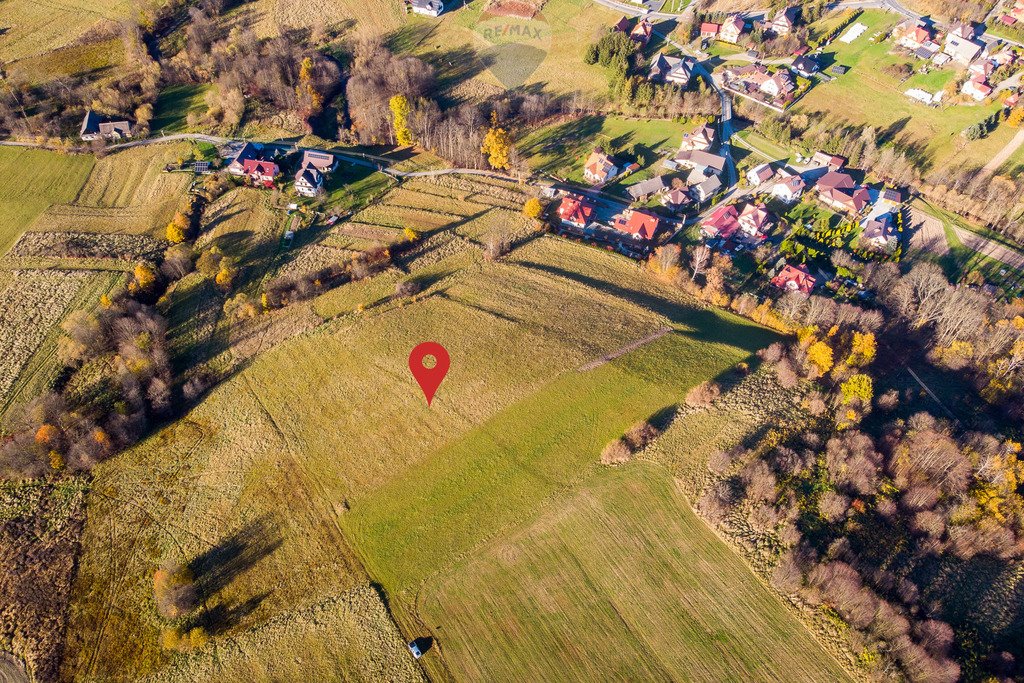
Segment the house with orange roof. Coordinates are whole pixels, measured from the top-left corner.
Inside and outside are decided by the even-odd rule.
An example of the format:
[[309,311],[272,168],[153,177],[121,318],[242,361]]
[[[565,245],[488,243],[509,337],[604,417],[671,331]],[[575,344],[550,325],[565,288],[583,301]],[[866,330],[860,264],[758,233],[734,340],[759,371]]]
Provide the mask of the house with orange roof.
[[660,222],[657,216],[639,209],[629,209],[615,217],[611,227],[620,232],[628,234],[637,240],[652,240],[657,231]]
[[587,159],[584,166],[584,176],[589,183],[596,184],[603,184],[608,182],[618,175],[620,171],[615,161],[598,146],[590,155]]

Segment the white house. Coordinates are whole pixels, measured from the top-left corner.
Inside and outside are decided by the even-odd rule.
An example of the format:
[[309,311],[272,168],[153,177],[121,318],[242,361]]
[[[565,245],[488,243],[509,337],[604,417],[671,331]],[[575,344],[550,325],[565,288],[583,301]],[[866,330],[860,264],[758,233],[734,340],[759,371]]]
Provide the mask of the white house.
[[323,175],[314,166],[307,166],[299,171],[295,176],[294,187],[296,193],[308,197],[315,197],[321,191],[323,184]]
[[410,6],[413,13],[434,17],[438,17],[444,10],[444,3],[440,0],[410,0]]

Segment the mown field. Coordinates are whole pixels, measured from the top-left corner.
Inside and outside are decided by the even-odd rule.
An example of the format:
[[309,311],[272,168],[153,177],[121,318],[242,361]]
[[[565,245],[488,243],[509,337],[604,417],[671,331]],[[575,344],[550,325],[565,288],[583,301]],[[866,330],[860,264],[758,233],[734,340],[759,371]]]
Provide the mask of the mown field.
[[903,94],[910,87],[927,87],[935,91],[953,70],[934,71],[927,76],[916,75],[904,83],[883,72],[884,67],[900,62],[916,63],[912,57],[889,54],[894,43],[880,39],[901,20],[897,15],[877,10],[866,10],[856,21],[869,27],[865,33],[848,45],[837,40],[830,45],[826,53],[831,61],[849,67],[850,71],[831,82],[817,85],[803,97],[795,109],[831,114],[834,120],[875,127],[886,138],[915,146],[917,155],[929,166],[935,168],[954,163],[982,166],[995,154],[994,142],[983,140],[971,143],[958,152],[956,146],[959,134],[965,129],[987,117],[999,108],[998,104],[971,106],[962,105],[931,107],[910,100]]
[[11,61],[34,55],[38,55],[70,45],[90,30],[105,22],[115,22],[129,15],[131,3],[126,0],[62,0],[58,2],[43,3],[30,0],[4,0],[1,21],[5,31],[0,46],[0,61]]
[[545,508],[536,520],[520,531],[497,539],[456,571],[428,585],[419,600],[426,624],[437,625],[447,664],[465,680],[604,680],[608,679],[718,681],[839,681],[847,678],[838,664],[820,656],[813,638],[694,513],[663,469],[640,464],[597,473],[586,485]]
[[0,173],[9,180],[0,187],[0,254],[5,253],[32,221],[52,204],[70,202],[75,199],[89,176],[95,162],[91,156],[68,156],[40,150],[3,147],[0,151]]

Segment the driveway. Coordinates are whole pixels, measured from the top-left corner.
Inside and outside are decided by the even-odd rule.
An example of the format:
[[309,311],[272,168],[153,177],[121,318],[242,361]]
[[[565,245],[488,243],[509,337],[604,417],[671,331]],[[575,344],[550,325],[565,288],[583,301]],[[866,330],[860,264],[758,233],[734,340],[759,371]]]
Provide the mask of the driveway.
[[953,230],[962,243],[969,248],[977,252],[1001,262],[1011,268],[1024,271],[1024,254],[999,243],[980,236],[963,228],[954,227]]

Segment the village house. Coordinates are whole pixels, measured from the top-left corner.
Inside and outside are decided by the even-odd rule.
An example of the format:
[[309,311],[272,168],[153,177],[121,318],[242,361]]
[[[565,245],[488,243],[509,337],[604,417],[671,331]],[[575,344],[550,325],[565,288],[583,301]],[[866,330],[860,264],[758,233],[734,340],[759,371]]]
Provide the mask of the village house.
[[[971,64],[986,49],[984,45],[973,40],[973,28],[965,28],[965,24],[960,24],[957,29],[952,30],[947,34],[943,48],[943,52],[950,56],[953,61],[965,66]],[[964,37],[969,34],[972,38]],[[960,33],[955,32],[959,29]]]
[[615,216],[611,226],[614,230],[628,234],[635,240],[650,240],[654,238],[659,226],[659,219],[655,215],[639,209],[628,209],[621,214]]
[[816,151],[812,156],[810,160],[810,165],[819,168],[826,168],[830,171],[838,171],[845,167],[847,159],[838,155],[831,155],[821,151]]
[[628,16],[624,16],[612,27],[611,31],[621,33],[628,34],[631,25],[631,21]]
[[444,3],[440,0],[409,0],[411,9],[413,13],[434,17],[440,16],[444,10]]
[[672,211],[677,211],[692,203],[692,199],[684,187],[675,187],[665,193],[661,197],[661,203]]
[[274,153],[269,149],[258,143],[249,142],[244,144],[237,154],[227,166],[228,172],[233,175],[249,177],[254,184],[261,185],[268,188],[273,187],[274,181],[281,171],[274,159]]
[[982,102],[993,93],[993,88],[986,83],[983,78],[973,78],[966,81],[961,88],[961,93],[965,95],[969,96],[977,102]]
[[806,186],[805,182],[801,176],[797,174],[790,174],[780,170],[776,181],[770,191],[771,195],[788,204],[796,203],[801,197]]
[[92,141],[97,139],[120,140],[132,137],[131,124],[127,120],[114,121],[104,120],[92,110],[88,110],[83,119],[80,129],[80,138],[84,141]]
[[294,179],[294,189],[300,195],[313,198],[319,194],[323,186],[325,175],[335,169],[337,162],[335,156],[332,154],[315,150],[304,150]]
[[702,221],[700,231],[702,236],[708,239],[718,238],[727,240],[732,238],[739,233],[749,241],[763,241],[766,237],[766,233],[774,223],[770,213],[762,203],[749,202],[745,204],[732,204],[718,208]]
[[701,236],[707,239],[729,239],[739,228],[738,218],[739,214],[737,207],[733,204],[720,206],[702,221],[700,231]]
[[[689,169],[695,172],[696,176],[720,175],[724,170],[727,160],[723,157],[709,152],[696,150],[690,151],[680,151],[673,159],[667,161],[666,164],[674,164],[673,168]],[[698,176],[694,180],[701,180]]]
[[870,199],[870,195],[867,189],[858,185],[850,175],[836,171],[830,171],[820,178],[815,187],[820,201],[828,207],[841,212],[852,214],[858,214],[867,206]]
[[700,29],[701,39],[713,39],[717,37],[721,29],[721,25],[716,23],[706,22],[702,22]]
[[627,187],[627,192],[634,201],[645,201],[655,194],[660,194],[668,189],[664,176],[657,176]]
[[794,30],[799,12],[799,6],[790,6],[779,11],[773,19],[770,25],[770,29],[775,35],[780,36],[786,35]]
[[606,183],[611,180],[619,174],[619,169],[614,160],[599,147],[593,151],[585,162],[584,171],[584,178],[593,185]]
[[772,75],[765,66],[758,64],[727,68],[722,72],[725,82],[733,88],[747,91],[752,90],[760,90],[764,84],[772,78]]
[[907,20],[895,29],[894,33],[897,37],[896,44],[911,51],[916,51],[927,43],[932,40],[934,36],[931,27],[920,21],[911,20]]
[[324,178],[323,174],[313,166],[300,168],[297,172],[294,179],[294,189],[297,194],[308,197],[314,197],[319,194],[323,186],[323,182]]
[[884,213],[864,219],[861,223],[862,231],[861,238],[861,242],[870,247],[876,249],[882,249],[887,247],[892,239],[896,237],[896,232],[893,220],[893,214],[889,213]]
[[773,216],[762,203],[748,202],[740,213],[737,220],[741,230],[749,240],[762,241],[766,238],[766,234],[774,224]]
[[784,96],[796,90],[796,85],[790,74],[787,70],[779,70],[769,79],[762,83],[760,90],[773,98]]
[[651,22],[646,19],[641,19],[629,34],[629,37],[636,42],[645,45],[648,43],[651,37],[653,29]]
[[562,200],[557,210],[557,214],[562,224],[580,229],[583,229],[586,225],[590,223],[595,207],[594,202],[588,198],[584,196],[576,194],[568,194]]
[[691,195],[696,200],[701,202],[706,201],[713,197],[723,186],[719,176],[713,175],[700,182],[691,188]]
[[808,268],[804,265],[794,266],[787,263],[771,280],[771,285],[788,292],[799,292],[809,296],[813,290],[816,283],[816,279],[810,275]]
[[243,175],[249,178],[254,184],[269,189],[273,188],[275,179],[280,173],[280,169],[276,162],[270,160],[254,159],[248,159],[243,162]]
[[680,147],[680,151],[709,151],[714,145],[716,141],[716,131],[713,127],[705,123],[699,126],[691,132],[684,134]]
[[766,182],[773,177],[774,171],[770,163],[766,162],[748,170],[746,176],[748,183],[752,186],[756,187]]
[[687,57],[673,57],[659,52],[652,61],[648,77],[652,81],[676,84],[686,87],[692,78],[692,67]]
[[795,58],[790,67],[792,71],[806,78],[810,78],[821,69],[818,63],[813,57],[804,55]]
[[729,43],[738,44],[745,28],[745,22],[738,16],[734,15],[722,24],[718,34],[718,39]]

